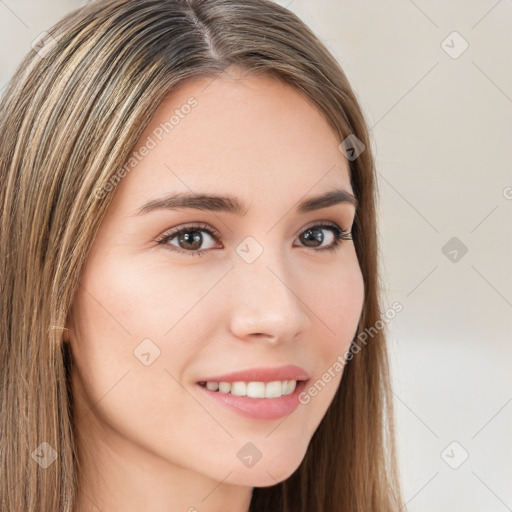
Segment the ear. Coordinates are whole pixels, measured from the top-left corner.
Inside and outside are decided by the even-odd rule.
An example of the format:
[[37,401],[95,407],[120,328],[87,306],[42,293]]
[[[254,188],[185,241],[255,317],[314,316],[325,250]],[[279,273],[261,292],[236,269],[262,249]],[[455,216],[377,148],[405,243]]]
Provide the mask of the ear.
[[70,334],[69,336],[70,329],[69,329],[65,327],[61,329],[63,329],[63,333],[62,340],[64,343],[69,343],[70,339]]

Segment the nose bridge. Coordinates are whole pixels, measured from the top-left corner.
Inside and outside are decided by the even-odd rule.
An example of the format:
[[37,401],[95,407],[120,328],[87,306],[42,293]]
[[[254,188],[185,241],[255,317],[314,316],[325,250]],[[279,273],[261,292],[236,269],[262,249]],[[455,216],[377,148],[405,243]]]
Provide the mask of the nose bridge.
[[292,338],[307,327],[309,319],[305,312],[305,306],[295,290],[297,286],[293,269],[285,259],[285,255],[277,249],[273,250],[256,245],[255,240],[246,239],[237,249],[233,270],[236,283],[232,292],[233,310],[231,321],[231,328],[234,334],[240,337],[256,334],[264,334],[278,340]]

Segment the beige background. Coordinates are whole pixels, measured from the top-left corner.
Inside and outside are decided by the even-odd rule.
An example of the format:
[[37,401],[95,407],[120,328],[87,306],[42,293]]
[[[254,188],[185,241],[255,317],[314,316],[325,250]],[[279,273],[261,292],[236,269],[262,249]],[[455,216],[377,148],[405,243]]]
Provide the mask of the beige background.
[[[509,151],[512,141],[512,1],[369,0],[288,0],[281,2],[307,22],[337,57],[356,91],[370,125],[377,162],[380,196],[380,232],[385,293],[384,309],[398,300],[404,308],[389,325],[399,439],[400,460],[405,495],[410,512],[487,512],[512,510],[512,444],[509,437],[512,430],[512,271],[512,164]],[[0,90],[7,82],[35,37],[82,2],[68,0],[0,0]],[[455,470],[467,451],[469,458]]]

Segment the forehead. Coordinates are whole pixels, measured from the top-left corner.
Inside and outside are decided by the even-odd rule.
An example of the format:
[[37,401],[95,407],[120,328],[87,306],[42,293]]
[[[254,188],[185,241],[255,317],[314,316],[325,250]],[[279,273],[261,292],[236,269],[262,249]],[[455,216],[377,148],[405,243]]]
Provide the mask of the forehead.
[[225,192],[227,187],[232,194],[251,199],[253,195],[263,194],[267,196],[288,191],[298,198],[317,185],[316,192],[337,185],[351,191],[348,162],[338,148],[340,141],[318,106],[312,100],[290,85],[267,75],[245,76],[239,73],[230,72],[217,78],[197,77],[182,84],[170,93],[159,106],[134,149],[138,155],[132,171],[122,179],[117,192],[129,195],[140,202],[155,192],[185,191],[190,192]]

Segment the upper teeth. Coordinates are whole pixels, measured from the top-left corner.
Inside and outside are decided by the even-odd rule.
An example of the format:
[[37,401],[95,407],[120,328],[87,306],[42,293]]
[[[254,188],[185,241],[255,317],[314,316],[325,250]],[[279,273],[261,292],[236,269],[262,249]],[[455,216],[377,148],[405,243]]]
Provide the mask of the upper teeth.
[[287,380],[283,381],[274,381],[266,383],[262,382],[207,382],[206,386],[209,390],[218,391],[225,394],[230,393],[237,396],[246,396],[256,398],[274,398],[291,394],[295,390],[296,384],[295,380]]

